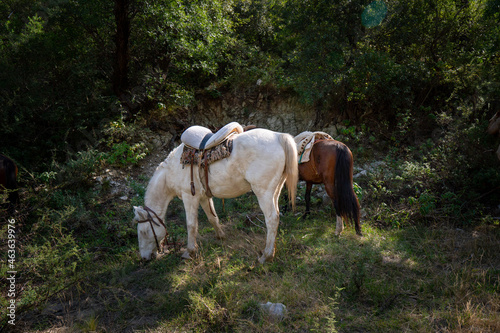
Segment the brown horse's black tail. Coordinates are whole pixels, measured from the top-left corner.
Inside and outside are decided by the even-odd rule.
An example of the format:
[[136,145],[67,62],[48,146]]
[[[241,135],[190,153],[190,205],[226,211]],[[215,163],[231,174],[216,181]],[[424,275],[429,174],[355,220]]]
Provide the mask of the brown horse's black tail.
[[337,157],[335,171],[335,184],[334,188],[335,194],[335,207],[337,214],[342,217],[345,221],[352,220],[354,224],[357,235],[361,235],[360,218],[360,207],[358,199],[353,188],[353,161],[352,154],[347,146],[343,145],[339,145],[337,148]]

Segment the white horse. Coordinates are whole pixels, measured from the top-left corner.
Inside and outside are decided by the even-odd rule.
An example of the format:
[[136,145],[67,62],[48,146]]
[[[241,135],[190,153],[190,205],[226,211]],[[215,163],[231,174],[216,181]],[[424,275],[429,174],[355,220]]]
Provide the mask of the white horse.
[[[233,136],[233,146],[231,155],[210,165],[209,178],[209,186],[213,196],[220,198],[234,198],[252,190],[257,197],[260,207],[264,213],[267,230],[266,247],[258,262],[262,263],[274,257],[276,236],[279,223],[279,214],[278,199],[285,181],[294,209],[298,173],[296,143],[291,135],[263,129],[256,129]],[[144,207],[134,207],[135,214],[134,221],[139,222],[137,228],[140,254],[143,259],[148,260],[156,256],[159,241],[165,237],[166,229],[162,223],[169,203],[175,197],[179,197],[183,202],[185,210],[188,236],[187,243],[187,251],[181,256],[188,260],[197,250],[196,238],[198,231],[198,208],[200,204],[215,230],[217,237],[223,238],[224,234],[215,211],[212,199],[207,196],[199,176],[198,166],[194,166],[194,184],[197,192],[193,195],[191,191],[191,171],[189,166],[183,167],[180,161],[184,146],[183,143],[170,153],[166,160],[158,166],[146,190]]]

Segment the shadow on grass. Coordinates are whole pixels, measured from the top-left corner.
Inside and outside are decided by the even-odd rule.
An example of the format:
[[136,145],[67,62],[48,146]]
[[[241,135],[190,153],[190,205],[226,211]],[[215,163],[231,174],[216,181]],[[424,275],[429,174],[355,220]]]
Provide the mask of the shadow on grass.
[[[249,195],[241,199],[226,200],[222,211],[222,201],[216,201],[216,207],[228,236],[227,240],[217,241],[205,218],[200,214],[199,258],[189,262],[182,262],[178,253],[167,254],[160,259],[146,264],[139,262],[137,254],[131,252],[101,265],[77,285],[49,301],[45,307],[24,314],[20,319],[28,322],[25,332],[63,327],[81,331],[130,332],[139,330],[154,331],[169,331],[175,329],[187,331],[286,332],[290,331],[389,332],[411,331],[416,332],[471,330],[494,331],[498,327],[500,259],[497,255],[500,237],[499,232],[487,228],[467,231],[447,228],[410,227],[398,230],[376,228],[365,222],[362,226],[364,237],[357,237],[349,225],[340,237],[334,236],[335,224],[330,212],[313,212],[306,221],[291,212],[282,216],[276,246],[275,260],[262,266],[254,265],[259,252],[264,246],[265,230],[261,214]],[[274,322],[262,315],[258,305],[267,301],[284,303],[289,313],[283,322]],[[185,220],[178,220],[179,227]]]

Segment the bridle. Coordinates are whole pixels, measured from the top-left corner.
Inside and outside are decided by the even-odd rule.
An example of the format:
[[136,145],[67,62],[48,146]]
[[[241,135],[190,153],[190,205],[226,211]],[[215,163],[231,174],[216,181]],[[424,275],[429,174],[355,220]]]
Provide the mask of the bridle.
[[[153,222],[156,226],[162,225],[165,229],[165,233],[166,231],[165,239],[168,235],[168,232],[166,226],[163,221],[153,210],[146,206],[143,206],[144,210],[148,213],[148,218],[144,220],[137,221],[137,223],[144,223],[149,222],[150,225],[154,236],[158,251],[163,254],[163,249],[160,249],[159,243],[153,226]],[[160,224],[159,224],[155,221],[151,215],[151,213],[155,216]]]

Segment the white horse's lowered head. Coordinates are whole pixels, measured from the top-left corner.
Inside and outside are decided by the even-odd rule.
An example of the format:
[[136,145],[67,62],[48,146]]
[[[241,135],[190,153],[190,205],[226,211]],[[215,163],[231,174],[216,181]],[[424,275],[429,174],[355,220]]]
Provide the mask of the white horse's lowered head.
[[[294,209],[296,189],[298,178],[298,169],[296,145],[292,136],[263,129],[256,129],[233,136],[233,146],[231,155],[210,165],[209,184],[213,196],[220,198],[233,198],[251,191],[257,196],[260,207],[264,213],[267,230],[266,246],[258,262],[262,263],[273,258],[275,242],[279,221],[279,212],[278,201],[282,188],[285,183]],[[187,250],[181,257],[188,259],[197,252],[196,238],[198,231],[198,208],[200,204],[214,228],[217,236],[221,239],[224,235],[214,208],[212,199],[207,196],[199,176],[198,166],[194,166],[194,183],[196,192],[193,196],[191,189],[191,170],[189,166],[183,167],[180,161],[185,144],[181,144],[170,153],[166,160],[158,166],[146,190],[144,207],[134,207],[135,214],[134,221],[139,222],[137,227],[140,253],[142,258],[148,260],[155,257],[158,244],[167,232],[160,222],[164,218],[169,202],[175,197],[179,197],[183,202],[185,210],[188,236],[187,243]]]

